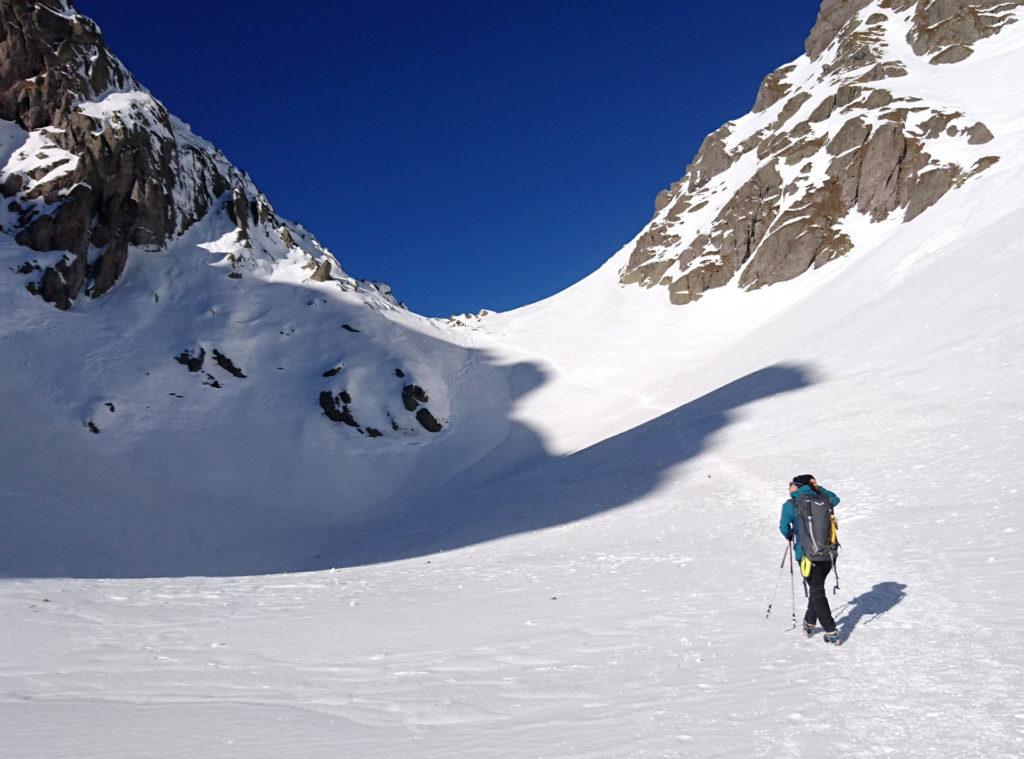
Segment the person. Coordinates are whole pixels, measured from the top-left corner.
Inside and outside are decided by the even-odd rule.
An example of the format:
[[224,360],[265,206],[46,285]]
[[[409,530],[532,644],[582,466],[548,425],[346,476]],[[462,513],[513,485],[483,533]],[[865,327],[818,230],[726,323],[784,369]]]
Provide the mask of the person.
[[[811,562],[810,574],[806,579],[809,589],[808,605],[803,622],[803,632],[808,637],[812,636],[816,623],[820,623],[824,631],[824,639],[826,643],[839,644],[839,634],[831,612],[824,586],[827,577],[833,567],[833,562]],[[799,540],[795,540],[797,533],[797,512],[795,499],[803,493],[816,493],[827,498],[834,507],[841,501],[836,494],[820,486],[812,475],[806,474],[793,477],[789,484],[790,498],[783,503],[780,521],[780,531],[786,539],[793,542],[796,561],[800,562],[804,556]]]

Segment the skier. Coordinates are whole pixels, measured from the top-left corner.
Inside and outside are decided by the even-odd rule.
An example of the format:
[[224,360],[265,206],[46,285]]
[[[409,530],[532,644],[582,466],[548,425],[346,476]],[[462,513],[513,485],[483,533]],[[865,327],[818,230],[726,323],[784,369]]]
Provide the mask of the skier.
[[[826,578],[833,567],[833,561],[815,561],[810,563],[810,573],[804,575],[809,589],[808,605],[803,622],[803,632],[808,638],[812,635],[816,622],[820,622],[824,630],[824,639],[826,643],[839,644],[839,634],[832,616],[824,586]],[[796,499],[803,494],[823,496],[835,507],[840,501],[839,496],[818,485],[813,475],[806,474],[793,477],[789,485],[790,498],[783,503],[780,521],[780,531],[786,539],[794,543],[796,560],[801,563],[804,553],[797,536],[797,514]]]

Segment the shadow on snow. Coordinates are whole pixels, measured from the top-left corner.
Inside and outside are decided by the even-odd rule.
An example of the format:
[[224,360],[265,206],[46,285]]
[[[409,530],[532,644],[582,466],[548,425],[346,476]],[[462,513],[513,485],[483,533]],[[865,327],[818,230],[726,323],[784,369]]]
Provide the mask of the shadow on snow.
[[869,624],[901,602],[906,596],[905,590],[907,586],[898,582],[888,581],[878,583],[869,590],[850,600],[845,608],[846,612],[844,616],[836,621],[837,626],[841,631],[841,637],[844,641],[849,638],[859,623],[867,617],[863,624]]
[[335,566],[348,566],[409,558],[572,522],[631,503],[652,492],[668,470],[706,451],[714,434],[728,425],[739,408],[756,401],[807,387],[813,382],[810,370],[798,366],[776,365],[756,371],[645,423],[565,457],[544,456],[526,471],[481,484],[477,481],[448,483],[432,504],[413,513],[406,509],[397,519],[385,511],[378,516],[376,524],[363,526],[355,540],[346,540],[341,532],[332,535],[328,542],[345,548],[333,553]]
[[[543,368],[528,362],[504,366],[487,351],[468,349],[425,335],[418,335],[423,354],[472,367],[471,377],[454,398],[494,416],[494,424],[471,425],[462,432],[489,454],[454,476],[453,457],[465,455],[467,445],[456,426],[444,438],[387,449],[352,448],[341,429],[314,410],[325,364],[343,354],[351,333],[322,328],[344,312],[327,305],[317,321],[319,354],[289,353],[285,339],[273,344],[296,383],[280,389],[265,377],[227,395],[223,415],[232,423],[212,430],[202,416],[203,388],[181,390],[199,403],[194,412],[184,404],[173,428],[135,437],[85,437],[74,420],[66,430],[51,420],[62,413],[28,391],[0,407],[0,423],[37,435],[5,453],[5,497],[0,505],[0,577],[68,577],[101,578],[252,575],[347,567],[409,558],[572,522],[640,500],[657,486],[668,470],[701,454],[741,407],[756,401],[806,387],[813,382],[809,369],[792,365],[767,366],[658,417],[568,456],[552,455],[536,431],[512,418],[516,400],[547,382]],[[161,367],[180,349],[181,334],[159,321],[124,324],[113,301],[93,304],[92,330],[121,329],[123,342],[143,346],[146,361]],[[272,303],[281,320],[298,320],[311,301],[305,290],[267,283],[253,286],[275,288]],[[259,297],[239,301],[217,318],[269,325],[267,313],[245,313]],[[60,356],[67,345],[47,342],[64,333],[53,329],[32,348],[43,356]],[[54,462],[61,462],[63,481],[76,483],[74,494],[50,486]],[[251,410],[289,402],[290,415],[262,415]],[[380,338],[402,343],[401,327],[395,326]],[[481,397],[491,405],[472,406]],[[405,483],[390,493],[391,482]]]

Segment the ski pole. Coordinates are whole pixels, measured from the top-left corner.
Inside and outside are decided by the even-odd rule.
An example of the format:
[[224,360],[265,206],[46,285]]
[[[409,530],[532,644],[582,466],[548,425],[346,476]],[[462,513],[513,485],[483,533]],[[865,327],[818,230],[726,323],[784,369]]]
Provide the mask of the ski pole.
[[789,551],[789,545],[787,542],[787,547],[784,552],[780,566],[780,570],[774,590],[769,601],[766,616],[766,621],[769,617],[771,612],[772,606],[774,602],[784,569],[786,557]]
[[792,540],[788,544],[790,565],[791,583],[792,620],[794,630],[796,626],[795,603],[795,579],[793,567],[793,561]]

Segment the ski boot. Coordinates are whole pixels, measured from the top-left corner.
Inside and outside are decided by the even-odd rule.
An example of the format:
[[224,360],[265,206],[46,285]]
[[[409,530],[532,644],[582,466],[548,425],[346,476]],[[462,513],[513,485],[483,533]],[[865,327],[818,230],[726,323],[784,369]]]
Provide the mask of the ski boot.
[[805,638],[812,638],[815,628],[815,626],[804,621],[802,623],[802,632]]
[[841,642],[838,629],[832,632],[824,632],[823,639],[826,644],[837,645],[835,646],[841,645]]

